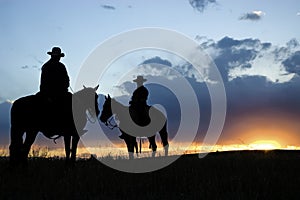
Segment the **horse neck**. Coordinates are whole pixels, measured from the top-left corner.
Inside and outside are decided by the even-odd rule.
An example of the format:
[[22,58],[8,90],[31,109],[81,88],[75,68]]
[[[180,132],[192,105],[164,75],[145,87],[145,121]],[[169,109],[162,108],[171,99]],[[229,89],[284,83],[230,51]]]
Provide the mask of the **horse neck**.
[[89,104],[87,104],[85,95],[81,92],[80,91],[78,92],[73,94],[73,108],[74,106],[77,110],[78,108],[78,111],[85,112],[87,109],[87,105]]
[[118,115],[120,112],[124,112],[125,109],[128,109],[128,107],[126,106],[114,99],[112,99],[111,104],[111,108],[113,113]]

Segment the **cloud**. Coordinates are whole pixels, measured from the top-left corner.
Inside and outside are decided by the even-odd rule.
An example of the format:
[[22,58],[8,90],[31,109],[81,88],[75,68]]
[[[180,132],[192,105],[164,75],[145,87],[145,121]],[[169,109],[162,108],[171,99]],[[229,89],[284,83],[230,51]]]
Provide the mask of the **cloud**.
[[[224,81],[227,82],[239,77],[252,76],[263,76],[269,81],[276,83],[289,82],[296,73],[300,76],[298,56],[300,49],[299,42],[295,39],[290,40],[286,45],[276,46],[269,42],[264,42],[257,39],[250,38],[242,39],[236,39],[229,37],[225,37],[217,41],[215,41],[206,37],[197,36],[196,39],[199,43],[200,48],[207,52],[216,65]],[[149,58],[139,65],[144,66],[136,69],[136,75],[165,76],[171,80],[178,76],[172,72],[176,71],[179,72],[182,76],[195,79],[199,82],[209,81],[209,70],[204,69],[200,73],[189,63],[183,60],[183,62],[175,61],[172,57],[162,58],[158,56],[154,56]],[[169,67],[165,68],[154,64],[159,64]]]
[[[300,71],[299,67],[300,61],[300,47],[299,42],[295,39],[290,40],[286,45],[276,46],[268,42],[263,42],[258,39],[249,38],[240,40],[228,37],[225,37],[218,41],[214,41],[205,37],[199,37],[195,38],[202,43],[199,44],[203,49],[213,53],[210,55],[216,64],[224,80],[227,98],[227,114],[224,130],[220,142],[228,141],[238,137],[244,139],[243,132],[248,130],[238,130],[239,133],[231,131],[237,127],[233,121],[238,122],[252,117],[256,119],[263,116],[264,120],[272,122],[271,116],[282,121],[277,121],[277,125],[284,122],[288,116],[300,117],[300,86]],[[206,132],[209,125],[211,115],[210,104],[210,96],[205,82],[197,80],[194,76],[193,67],[187,63],[179,66],[173,64],[171,68],[175,69],[187,79],[196,93],[198,99],[201,112],[201,119],[197,137],[197,141],[201,142]],[[168,96],[161,98],[164,91],[158,87],[154,88],[150,85],[146,86],[150,88],[151,102],[155,103],[157,99],[161,100],[160,104],[164,106],[168,106],[167,112],[171,116],[176,116],[180,115],[176,106],[172,105],[174,99]],[[170,122],[170,127],[177,127],[179,122],[175,117]],[[293,130],[298,125],[294,121],[288,120]],[[165,61],[165,60],[154,57],[148,60]],[[176,129],[172,129],[170,135],[172,138],[176,132]],[[126,93],[131,95],[134,86]],[[176,84],[176,78],[168,80]],[[149,76],[161,76],[158,74],[152,74]],[[250,127],[254,125],[246,125]]]
[[25,65],[20,68],[22,69],[28,69],[30,67],[27,65]]
[[285,66],[287,71],[290,73],[294,73],[300,75],[300,51],[297,51],[290,56],[290,57],[283,61],[284,66]]
[[104,4],[100,6],[103,8],[109,10],[113,10],[117,9],[113,6]]
[[140,64],[154,64],[152,63],[161,64],[167,66],[172,67],[172,63],[169,61],[165,59],[163,59],[158,56],[145,60],[143,63]]
[[269,81],[276,82],[287,82],[293,77],[294,73],[300,74],[296,69],[298,64],[298,54],[295,52],[300,51],[299,42],[295,39],[290,40],[286,45],[276,46],[268,42],[263,42],[257,39],[250,38],[238,40],[229,37],[225,37],[218,41],[214,41],[203,37],[197,36],[201,48],[210,53],[222,76],[224,81],[229,81],[235,78],[245,76],[265,76]]
[[244,14],[238,19],[243,20],[257,21],[262,19],[262,17],[266,14],[262,11],[251,11],[253,12],[249,12]]
[[30,69],[34,69],[41,70],[41,68],[36,65],[28,66],[30,65],[24,65],[20,67],[22,68],[21,69],[25,70]]
[[189,0],[190,5],[195,9],[198,11],[202,13],[207,7],[210,4],[216,4],[216,0]]
[[299,16],[300,16],[300,12],[297,12],[296,15]]

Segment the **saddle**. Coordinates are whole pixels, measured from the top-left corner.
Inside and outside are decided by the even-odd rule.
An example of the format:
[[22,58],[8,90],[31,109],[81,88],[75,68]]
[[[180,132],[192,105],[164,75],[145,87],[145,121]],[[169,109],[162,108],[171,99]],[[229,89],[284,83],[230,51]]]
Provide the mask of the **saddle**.
[[149,116],[149,112],[150,106],[146,105],[130,105],[129,110],[129,111],[131,118],[137,125],[142,126],[148,126],[146,125],[150,124],[151,120]]
[[[39,103],[38,109],[40,114],[43,119],[41,119],[41,124],[49,133],[48,135],[51,136],[55,135],[57,131],[55,130],[60,130],[68,125],[69,126],[71,122],[72,118],[72,95],[71,93],[66,95],[60,96],[48,96],[41,93],[37,93],[36,96]],[[50,132],[54,132],[51,135],[50,134]]]

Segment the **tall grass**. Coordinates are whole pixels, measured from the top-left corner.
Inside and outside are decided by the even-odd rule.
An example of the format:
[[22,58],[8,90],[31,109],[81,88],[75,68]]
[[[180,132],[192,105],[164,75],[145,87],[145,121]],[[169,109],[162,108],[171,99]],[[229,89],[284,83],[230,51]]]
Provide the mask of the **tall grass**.
[[0,157],[7,157],[9,155],[8,150],[8,146],[3,146],[1,147],[0,148]]

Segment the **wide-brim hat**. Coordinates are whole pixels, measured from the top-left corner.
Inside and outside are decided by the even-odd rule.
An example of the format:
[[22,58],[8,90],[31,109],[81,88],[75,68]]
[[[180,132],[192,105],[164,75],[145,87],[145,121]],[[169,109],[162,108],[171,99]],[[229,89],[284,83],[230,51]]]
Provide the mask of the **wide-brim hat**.
[[148,80],[143,78],[145,77],[138,75],[140,76],[136,76],[138,77],[132,81],[138,83],[143,83],[147,81]]
[[53,50],[46,53],[52,56],[57,56],[64,57],[65,55],[66,54],[62,53],[60,48],[58,47],[54,47],[51,49]]

